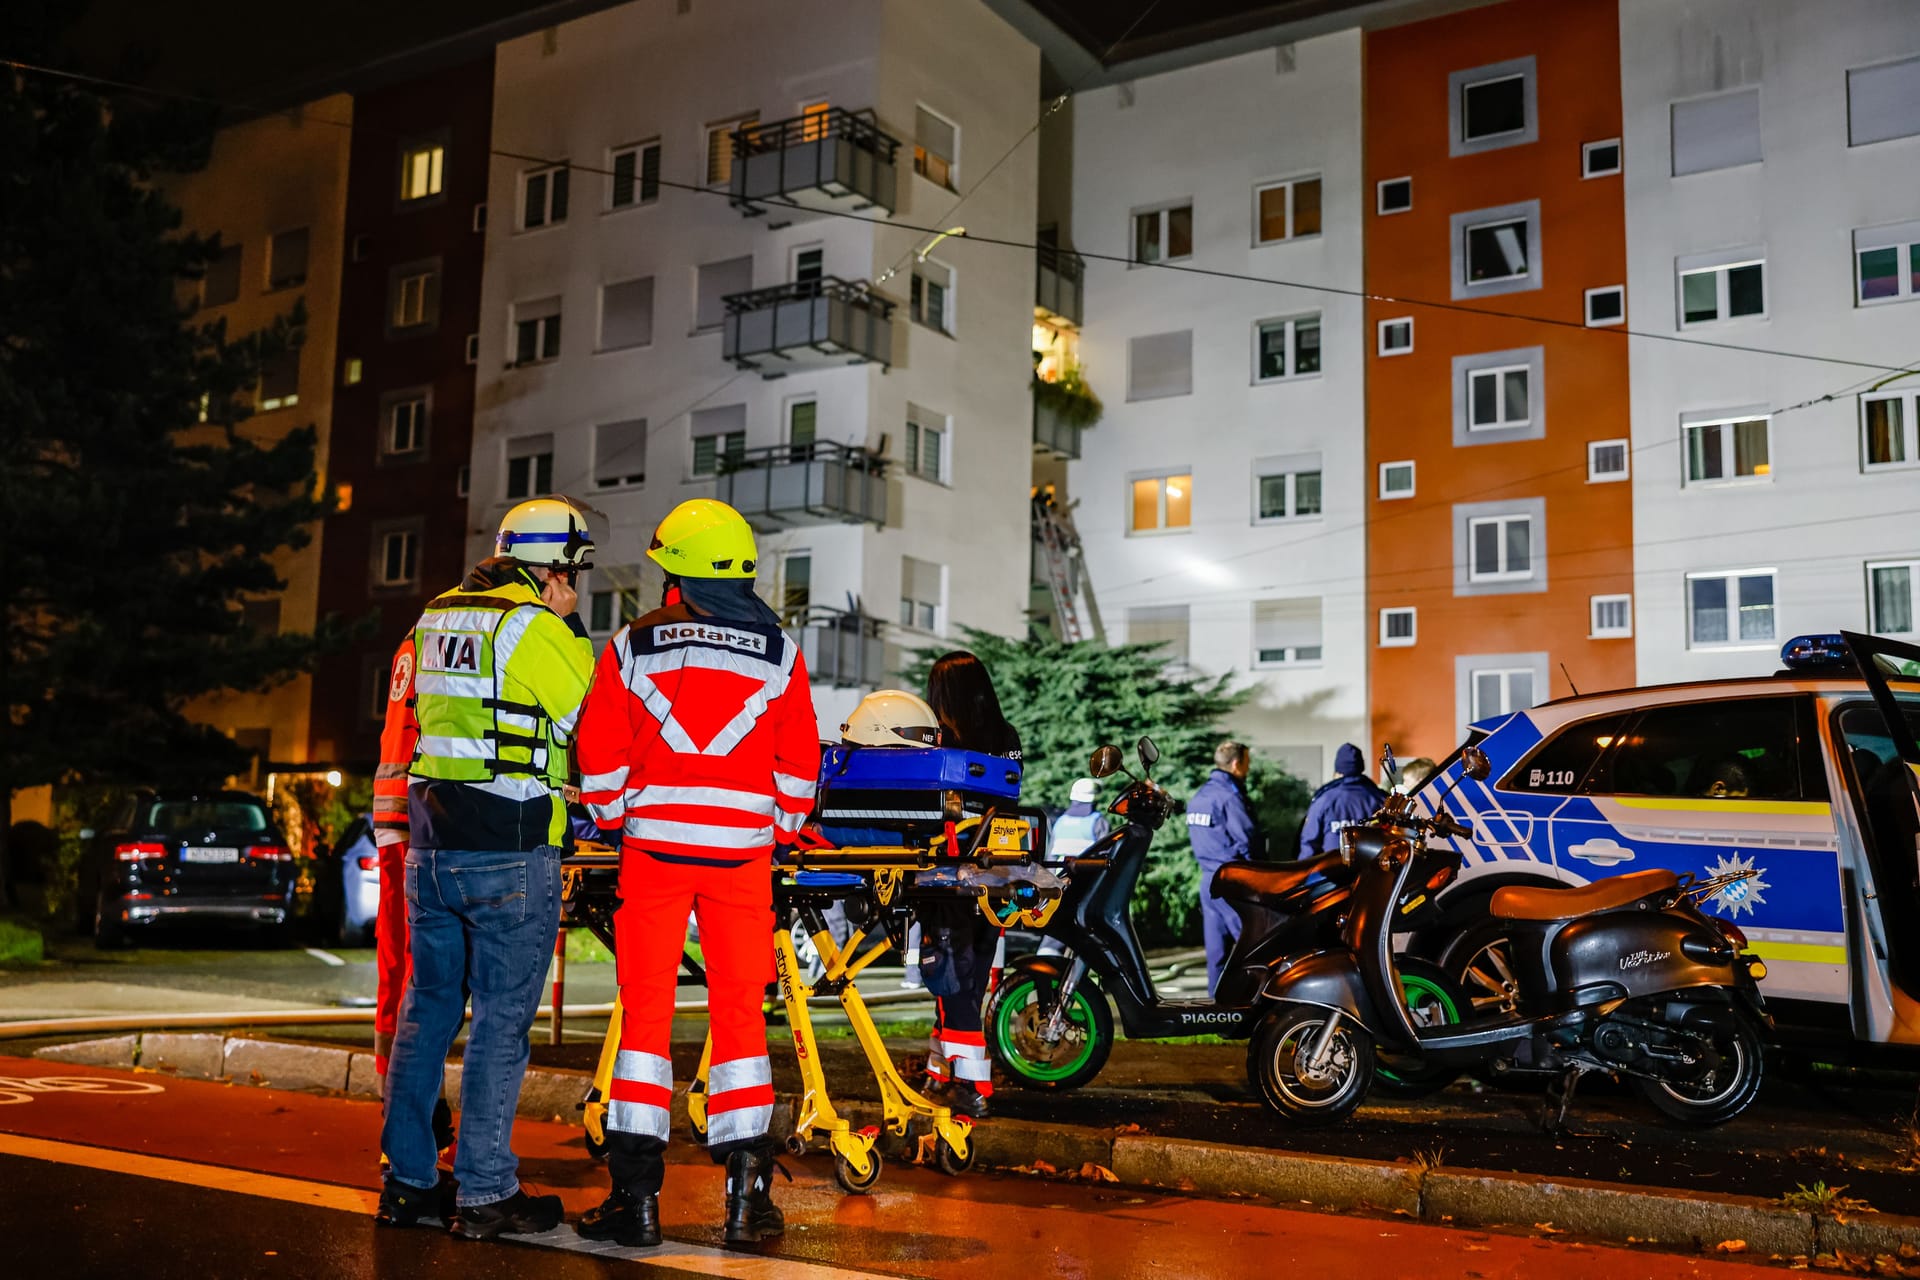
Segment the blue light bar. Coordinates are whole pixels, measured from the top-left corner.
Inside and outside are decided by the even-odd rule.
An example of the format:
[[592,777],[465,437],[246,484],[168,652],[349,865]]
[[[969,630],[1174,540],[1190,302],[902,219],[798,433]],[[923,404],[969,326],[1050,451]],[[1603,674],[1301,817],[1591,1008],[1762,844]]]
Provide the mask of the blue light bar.
[[1853,658],[1843,636],[1836,634],[1798,636],[1787,642],[1782,648],[1781,659],[1783,666],[1793,671],[1808,671],[1852,669]]

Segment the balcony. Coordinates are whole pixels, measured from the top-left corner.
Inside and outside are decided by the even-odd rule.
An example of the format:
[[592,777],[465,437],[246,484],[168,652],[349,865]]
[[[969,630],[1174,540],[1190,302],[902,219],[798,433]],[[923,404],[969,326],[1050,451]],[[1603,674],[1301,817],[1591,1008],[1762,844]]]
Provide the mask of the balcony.
[[724,297],[723,357],[740,368],[759,370],[769,379],[791,372],[873,362],[887,367],[891,362],[893,303],[873,294],[865,283],[851,283],[832,276],[789,283]]
[[873,687],[885,680],[885,647],[881,635],[882,621],[860,613],[814,605],[797,618],[784,620],[798,635],[810,682],[838,687]]
[[1083,323],[1083,286],[1085,262],[1077,253],[1041,245],[1036,254],[1036,311],[1046,317],[1077,327]]
[[839,523],[884,525],[887,517],[886,461],[864,448],[827,442],[802,445],[783,445],[749,450],[723,458],[714,496],[738,510],[757,529],[764,531]]
[[1100,402],[1085,386],[1076,367],[1070,367],[1058,380],[1046,381],[1036,376],[1032,382],[1033,402],[1033,445],[1034,452],[1065,460],[1076,460],[1081,458],[1081,435],[1099,420],[1103,409]]
[[759,216],[774,208],[818,212],[879,210],[888,215],[894,210],[897,186],[895,158],[899,142],[879,129],[873,112],[831,108],[782,121],[745,128],[732,133],[731,203],[747,216]]

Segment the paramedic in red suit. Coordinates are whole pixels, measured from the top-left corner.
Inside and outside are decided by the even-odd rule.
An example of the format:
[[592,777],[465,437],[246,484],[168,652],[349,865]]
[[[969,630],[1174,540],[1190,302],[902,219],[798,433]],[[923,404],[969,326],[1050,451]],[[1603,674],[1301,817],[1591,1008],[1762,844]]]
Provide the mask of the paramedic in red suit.
[[747,1244],[783,1231],[783,1217],[768,1195],[774,1155],[768,1129],[774,1098],[761,998],[774,973],[770,858],[777,842],[790,842],[812,807],[821,757],[815,715],[800,649],[753,590],[756,551],[751,531],[737,511],[712,499],[696,499],[677,506],[657,529],[648,555],[668,573],[668,603],[628,625],[604,650],[588,692],[576,740],[583,798],[601,828],[622,833],[618,910],[614,920],[617,974],[624,1014],[606,1121],[612,1194],[578,1224],[581,1235],[631,1246],[659,1244],[658,1204],[672,1095],[670,1040],[676,977],[689,909],[697,918],[708,978],[712,1055],[706,1088],[709,1152],[727,1167],[725,1239]]

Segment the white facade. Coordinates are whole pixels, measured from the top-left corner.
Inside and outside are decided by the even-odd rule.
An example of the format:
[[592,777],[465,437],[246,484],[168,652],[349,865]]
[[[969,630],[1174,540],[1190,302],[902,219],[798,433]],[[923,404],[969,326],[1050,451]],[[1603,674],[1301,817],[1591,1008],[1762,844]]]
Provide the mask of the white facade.
[[[1906,0],[1856,0],[1839,7],[1784,0],[1623,0],[1621,20],[1629,265],[1628,323],[1635,331],[1766,349],[1752,352],[1633,338],[1632,371],[1638,675],[1643,683],[1761,673],[1775,669],[1780,645],[1795,634],[1851,629],[1909,630],[1920,572],[1920,528],[1920,480],[1912,434],[1920,376],[1888,383],[1885,394],[1905,394],[1893,431],[1905,431],[1900,464],[1872,465],[1860,393],[1887,373],[1769,353],[1805,353],[1900,368],[1920,357],[1920,284],[1908,255],[1920,235],[1920,62],[1892,65],[1920,57],[1920,8]],[[1902,245],[1896,291],[1887,301],[1859,301],[1856,249]],[[1696,281],[1693,306],[1703,322],[1683,325],[1682,271],[1721,267],[1718,277]],[[1887,602],[1870,618],[1870,584],[1875,566]],[[1898,129],[1904,102],[1908,134],[1869,142],[1866,137]],[[1764,260],[1759,297],[1752,273],[1732,274]]]
[[[1364,597],[1364,318],[1357,297],[1126,264],[1138,233],[1158,240],[1162,253],[1180,249],[1177,214],[1151,219],[1154,211],[1190,206],[1191,256],[1176,265],[1354,290],[1362,287],[1361,35],[1350,30],[1086,92],[1073,105],[1072,247],[1121,260],[1089,260],[1080,356],[1106,414],[1085,436],[1068,485],[1094,596],[1109,640],[1179,638],[1183,608],[1188,664],[1202,673],[1231,672],[1256,689],[1234,728],[1310,782],[1323,780],[1341,741],[1366,742],[1368,633]],[[1135,531],[1135,482],[1165,476],[1157,501],[1178,504],[1178,477],[1190,477],[1186,526]],[[1290,200],[1270,196],[1267,231],[1300,233],[1260,244],[1263,185],[1319,180],[1319,230],[1308,233],[1310,197],[1302,187],[1291,200],[1296,227],[1277,222]],[[1284,377],[1260,379],[1258,324],[1294,319]],[[1319,320],[1319,370],[1294,375],[1301,318]],[[1177,370],[1181,339],[1135,342],[1136,338],[1190,333],[1191,362],[1184,385]],[[1298,476],[1318,469],[1319,512],[1307,512]],[[1272,521],[1261,516],[1261,474],[1297,476],[1267,487]]]
[[[893,460],[886,525],[828,524],[761,534],[761,590],[772,595],[791,555],[810,555],[812,602],[844,608],[851,597],[888,624],[888,663],[963,623],[1007,634],[1024,629],[1027,592],[1030,333],[1034,265],[1030,252],[948,238],[931,255],[952,272],[952,336],[911,321],[907,306],[912,257],[931,237],[863,214],[744,216],[725,196],[666,184],[705,184],[709,129],[731,120],[788,120],[815,103],[876,112],[880,128],[900,142],[893,220],[1027,242],[1034,232],[1036,147],[1028,138],[1038,98],[1039,53],[982,5],[901,0],[737,0],[676,6],[649,0],[603,11],[499,46],[472,480],[475,554],[507,506],[513,440],[552,434],[551,491],[576,495],[608,515],[611,525],[586,591],[637,581],[639,609],[658,602],[661,577],[642,554],[656,522],[680,500],[714,494],[714,481],[695,475],[690,413],[738,406],[747,449],[785,443],[791,403],[816,400],[817,439],[881,449]],[[797,253],[821,249],[825,275],[867,282],[895,302],[890,370],[873,363],[767,378],[724,362],[719,330],[696,331],[699,266],[750,256],[752,289],[793,280]],[[651,342],[602,351],[602,286],[651,277]],[[572,162],[569,211],[560,223],[524,230],[524,176],[539,165],[502,158],[500,152]],[[611,487],[595,484],[597,427],[646,418],[644,481]],[[656,201],[610,208],[615,151],[657,139],[662,187]],[[957,127],[954,192],[914,172],[916,120],[923,107]],[[552,361],[514,368],[516,314],[557,295],[561,301],[561,343]],[[902,473],[909,402],[947,418],[940,482]],[[938,565],[941,597],[932,632],[899,626],[905,557]],[[834,731],[862,689],[815,690],[821,723]],[[988,167],[1014,151],[982,186]]]

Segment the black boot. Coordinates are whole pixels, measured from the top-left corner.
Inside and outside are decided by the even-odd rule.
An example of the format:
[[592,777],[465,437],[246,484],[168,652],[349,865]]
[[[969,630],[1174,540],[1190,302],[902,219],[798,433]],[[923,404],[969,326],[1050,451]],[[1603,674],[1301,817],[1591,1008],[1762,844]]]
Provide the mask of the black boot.
[[486,1240],[502,1234],[543,1234],[558,1227],[563,1215],[562,1201],[556,1195],[529,1196],[523,1187],[508,1198],[481,1205],[461,1206],[456,1210],[450,1229],[456,1237],[473,1240]]
[[389,1177],[383,1185],[376,1214],[376,1225],[389,1227],[442,1226],[453,1216],[457,1186],[450,1175],[442,1174],[438,1185],[431,1189],[416,1188]]
[[576,1231],[582,1238],[612,1241],[626,1247],[656,1247],[662,1243],[657,1195],[652,1193],[637,1194],[617,1186],[600,1205],[588,1211],[576,1224]]
[[937,1100],[948,1107],[955,1114],[978,1120],[988,1119],[989,1109],[988,1099],[982,1095],[971,1081],[955,1079],[942,1090]]
[[770,1183],[776,1165],[770,1150],[746,1149],[732,1152],[726,1160],[727,1213],[724,1241],[729,1244],[745,1244],[756,1243],[767,1237],[781,1235],[784,1230],[784,1217],[770,1196]]

